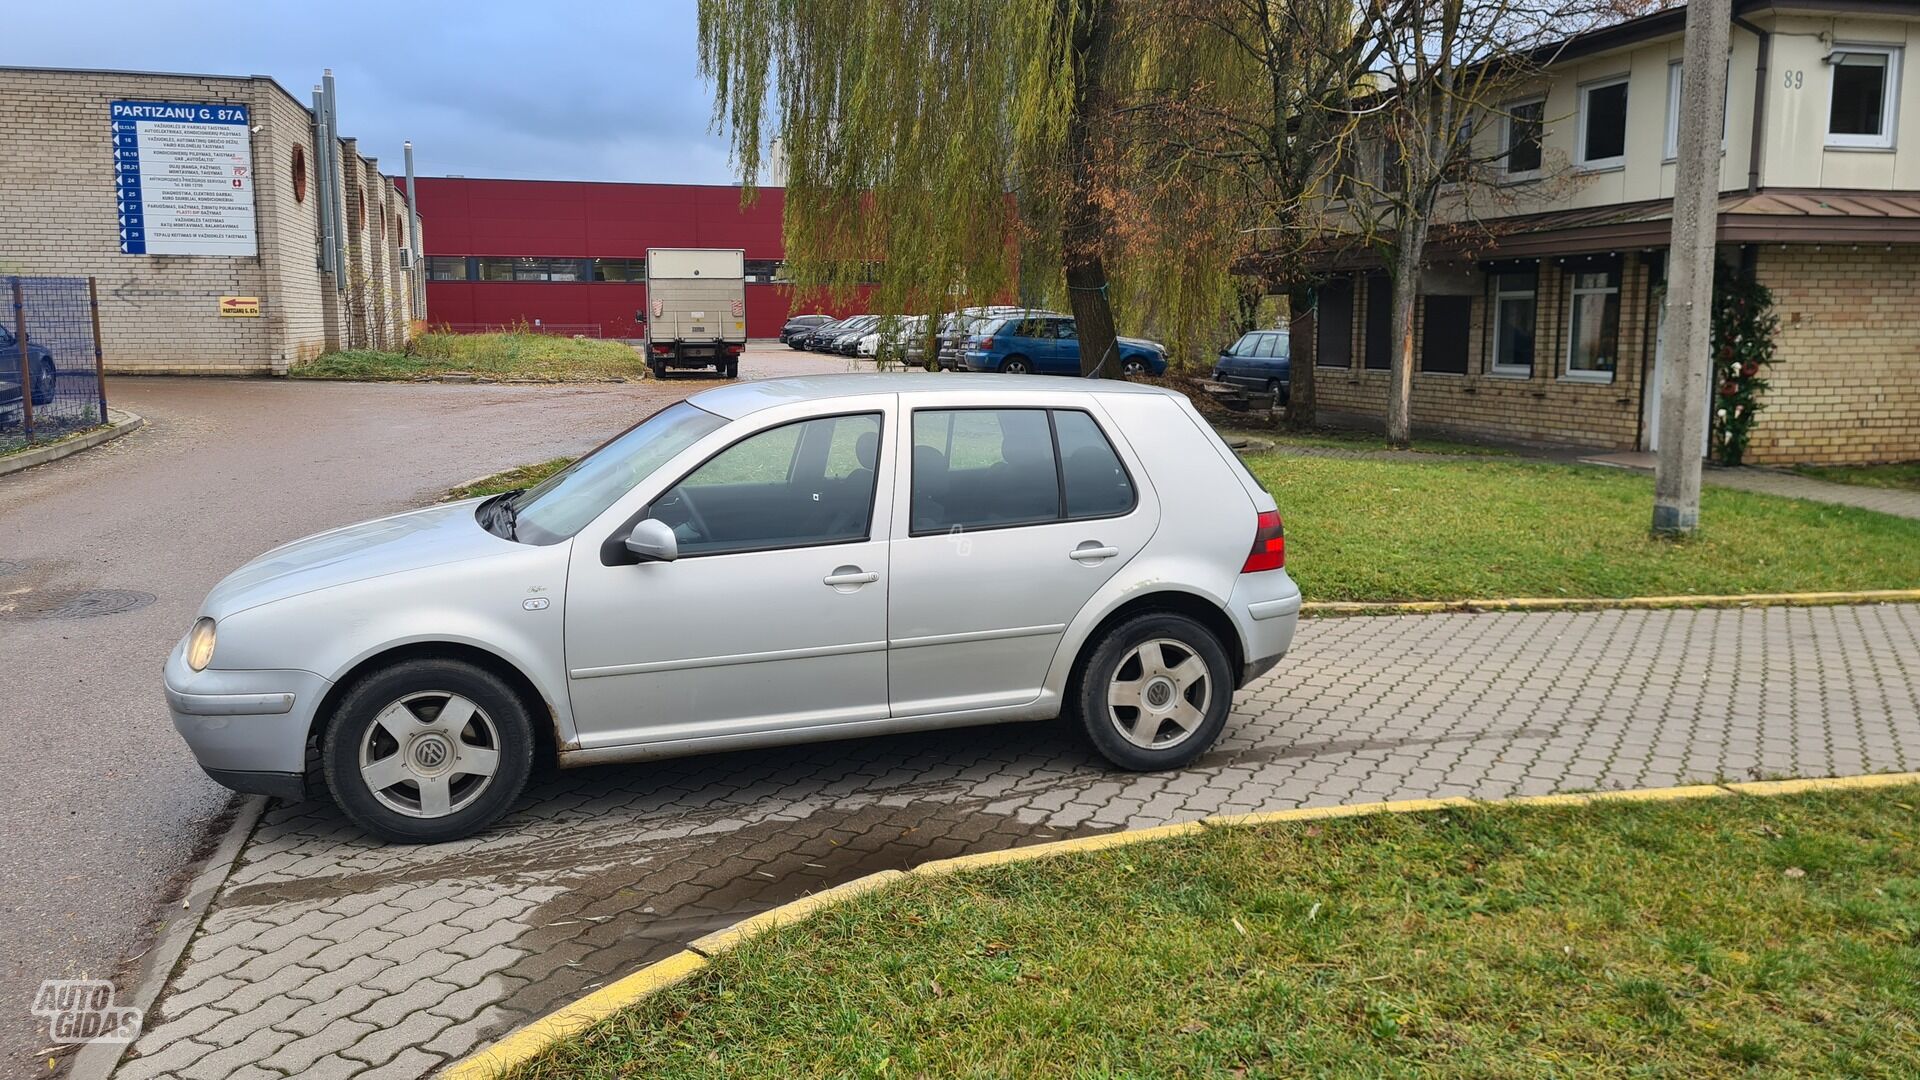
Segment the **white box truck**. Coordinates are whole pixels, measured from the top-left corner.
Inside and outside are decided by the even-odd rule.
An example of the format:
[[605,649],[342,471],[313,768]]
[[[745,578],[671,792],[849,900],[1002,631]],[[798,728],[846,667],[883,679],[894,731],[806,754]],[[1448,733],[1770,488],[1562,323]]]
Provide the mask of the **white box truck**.
[[736,249],[649,248],[647,252],[647,310],[644,314],[646,357],[655,377],[663,377],[668,368],[712,368],[728,379],[735,378],[747,338],[745,300],[744,252]]

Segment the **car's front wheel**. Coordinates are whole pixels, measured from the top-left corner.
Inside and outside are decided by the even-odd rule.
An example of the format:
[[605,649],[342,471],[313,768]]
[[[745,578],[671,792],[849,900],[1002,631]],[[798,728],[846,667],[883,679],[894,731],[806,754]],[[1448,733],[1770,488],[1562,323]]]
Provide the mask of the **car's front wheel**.
[[1144,361],[1136,357],[1124,359],[1122,363],[1122,373],[1129,378],[1138,377],[1146,374],[1148,369]]
[[519,695],[494,673],[457,659],[423,658],[400,662],[358,681],[340,702],[322,745],[323,768],[330,792],[345,814],[365,831],[394,842],[421,843],[458,839],[487,827],[507,812],[526,784],[534,753],[531,719]]
[[1076,696],[1082,725],[1097,750],[1112,763],[1127,770],[1151,771],[1184,767],[1210,748],[1224,728],[1234,689],[1230,661],[1214,633],[1193,619],[1173,613],[1146,613],[1125,621],[1108,632],[1095,647],[1082,672]]

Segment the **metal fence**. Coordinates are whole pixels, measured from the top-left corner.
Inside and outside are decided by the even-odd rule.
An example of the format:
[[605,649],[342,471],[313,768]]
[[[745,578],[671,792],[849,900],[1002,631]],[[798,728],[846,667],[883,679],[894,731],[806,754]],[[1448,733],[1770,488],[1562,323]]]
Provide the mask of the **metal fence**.
[[98,318],[97,289],[93,278],[9,276],[0,279],[0,407],[0,453],[59,438],[108,422]]

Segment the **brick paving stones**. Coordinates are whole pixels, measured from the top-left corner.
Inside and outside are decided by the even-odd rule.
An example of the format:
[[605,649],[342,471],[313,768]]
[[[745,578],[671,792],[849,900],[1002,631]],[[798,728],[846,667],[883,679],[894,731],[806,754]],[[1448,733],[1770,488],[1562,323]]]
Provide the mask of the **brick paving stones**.
[[1231,812],[1430,796],[1492,797],[1790,775],[1821,776],[1920,768],[1920,606],[1431,615],[1304,622],[1292,657],[1240,694],[1223,741],[1194,767],[1176,774],[1128,775],[1104,768],[1064,723],[1015,725],[567,772],[538,780],[521,808],[492,832],[436,847],[382,846],[361,836],[327,805],[278,806],[267,814],[118,1077],[222,1078],[247,1065],[249,1075],[409,1078],[425,1074],[532,1018],[740,917],[857,876],[952,855]]

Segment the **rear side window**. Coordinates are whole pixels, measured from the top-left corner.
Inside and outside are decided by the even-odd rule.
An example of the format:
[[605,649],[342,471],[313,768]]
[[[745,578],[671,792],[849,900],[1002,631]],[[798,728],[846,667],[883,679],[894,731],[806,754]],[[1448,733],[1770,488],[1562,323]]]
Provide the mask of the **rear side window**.
[[1135,493],[1128,474],[1108,439],[1089,414],[1076,410],[1013,409],[916,410],[913,421],[910,533],[922,535],[965,529],[987,529],[1126,514],[1135,506]]

